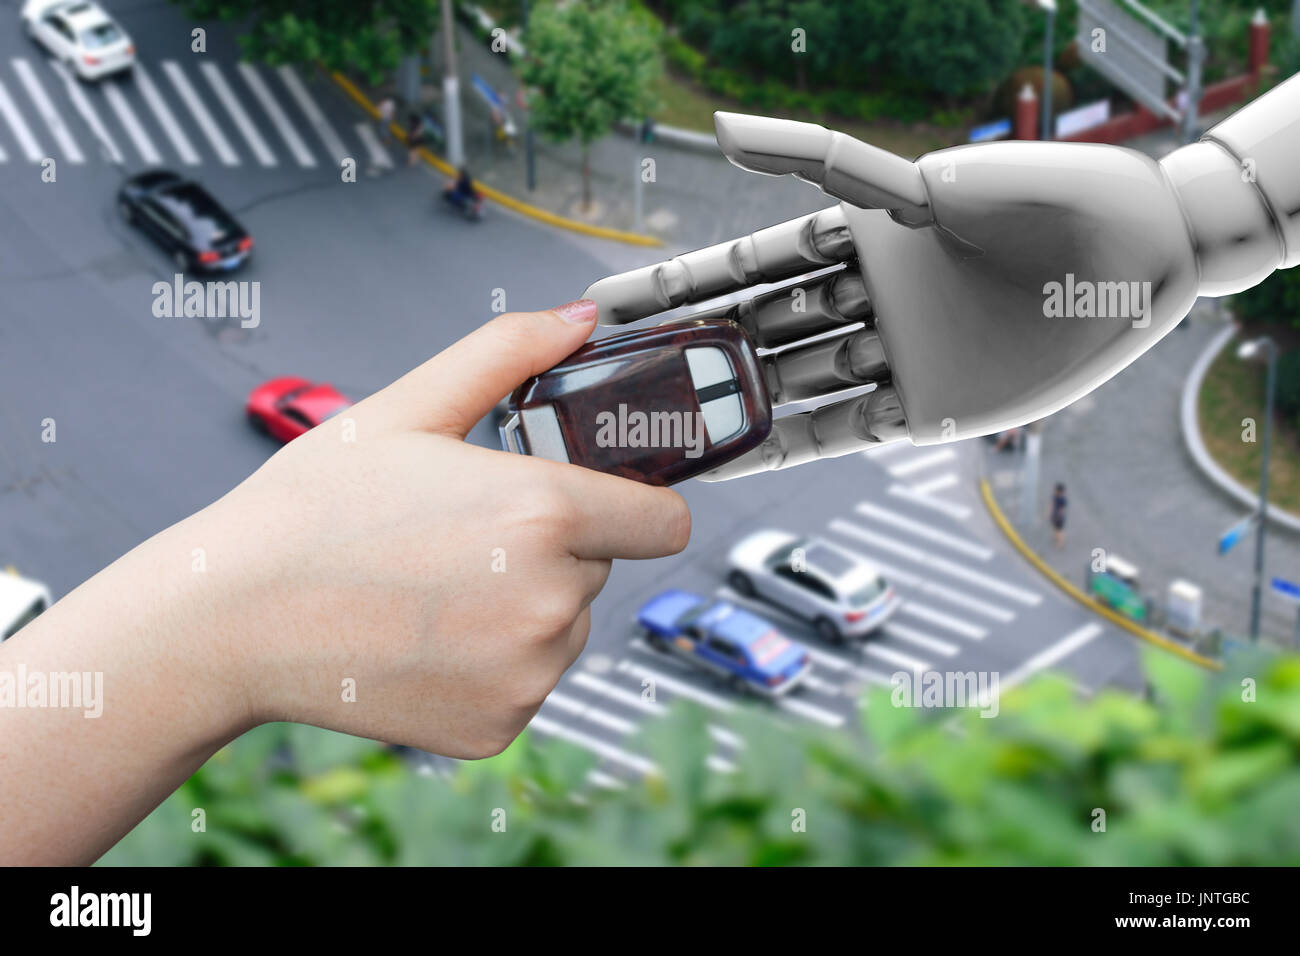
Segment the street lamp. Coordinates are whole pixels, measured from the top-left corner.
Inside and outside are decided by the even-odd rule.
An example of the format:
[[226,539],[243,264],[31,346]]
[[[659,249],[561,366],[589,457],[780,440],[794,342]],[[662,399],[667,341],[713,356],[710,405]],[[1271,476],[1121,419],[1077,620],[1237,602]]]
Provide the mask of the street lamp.
[[1267,514],[1271,432],[1278,352],[1275,342],[1267,335],[1241,344],[1236,352],[1239,359],[1250,360],[1266,353],[1267,366],[1262,446],[1262,460],[1258,512],[1258,527],[1256,543],[1255,572],[1252,594],[1250,626],[1250,638],[1257,642],[1259,635]]
[[1038,5],[1046,14],[1044,50],[1043,85],[1041,124],[1041,140],[1048,141],[1054,139],[1051,124],[1052,101],[1053,47],[1054,25],[1057,8],[1056,0],[1037,0]]

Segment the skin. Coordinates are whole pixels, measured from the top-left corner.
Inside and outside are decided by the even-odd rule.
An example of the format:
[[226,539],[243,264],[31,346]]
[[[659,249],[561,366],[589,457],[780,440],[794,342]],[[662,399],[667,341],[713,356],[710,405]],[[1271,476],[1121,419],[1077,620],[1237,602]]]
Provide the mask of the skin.
[[[595,307],[576,304],[552,312],[509,314],[492,321],[382,391],[284,447],[228,495],[140,545],[68,595],[0,647],[0,672],[103,672],[103,714],[88,720],[79,708],[0,708],[0,864],[88,864],[112,846],[219,748],[264,721],[294,721],[461,758],[496,755],[515,738],[586,644],[591,605],[616,558],[652,558],[678,553],[690,538],[690,513],[677,493],[558,463],[483,449],[463,442],[466,432],[515,386],[580,347],[595,324]],[[345,702],[344,681],[355,680],[355,702]],[[204,570],[195,570],[195,548],[203,548]]]

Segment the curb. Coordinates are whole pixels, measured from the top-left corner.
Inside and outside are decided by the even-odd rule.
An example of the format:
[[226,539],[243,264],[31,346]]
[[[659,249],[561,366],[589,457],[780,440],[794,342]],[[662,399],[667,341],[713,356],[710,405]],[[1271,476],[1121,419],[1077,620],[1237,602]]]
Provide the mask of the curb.
[[[1206,478],[1231,497],[1254,511],[1258,505],[1258,493],[1249,491],[1212,458],[1205,446],[1200,432],[1198,411],[1199,395],[1204,378],[1210,366],[1238,330],[1234,325],[1226,325],[1224,329],[1213,338],[1205,350],[1197,359],[1185,381],[1181,398],[1180,421],[1185,445],[1190,456]],[[1300,517],[1269,504],[1267,518],[1269,523],[1300,533]]]
[[1015,548],[1045,576],[1071,597],[1089,609],[1143,640],[1199,666],[1212,670],[1223,670],[1222,663],[1203,656],[1173,641],[1140,626],[1090,597],[1053,568],[1027,545],[1002,512],[993,495],[989,481],[980,478],[980,491],[989,514]]
[[[554,227],[598,238],[646,247],[662,247],[665,243],[658,237],[593,225],[555,214],[515,198],[483,184],[476,184],[480,192],[487,198],[520,214]],[[339,72],[330,72],[331,78],[374,119],[379,120],[379,110],[349,79]],[[425,147],[420,147],[419,154],[424,161],[447,176],[456,176],[456,170]],[[402,143],[406,141],[405,131],[397,123],[391,123],[390,130]]]

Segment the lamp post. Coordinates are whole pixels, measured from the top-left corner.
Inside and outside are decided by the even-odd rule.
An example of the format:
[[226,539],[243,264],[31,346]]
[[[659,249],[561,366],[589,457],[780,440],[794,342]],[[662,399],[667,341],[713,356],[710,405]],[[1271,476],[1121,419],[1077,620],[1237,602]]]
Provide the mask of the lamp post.
[[1242,344],[1237,351],[1238,358],[1249,360],[1266,353],[1267,363],[1265,394],[1265,410],[1262,441],[1262,455],[1254,577],[1251,606],[1250,633],[1252,641],[1258,641],[1263,581],[1265,539],[1267,524],[1267,501],[1269,474],[1271,435],[1278,349],[1275,342],[1266,335]]
[[1050,142],[1054,137],[1051,127],[1052,103],[1053,49],[1054,25],[1057,8],[1056,0],[1037,0],[1039,6],[1046,14],[1044,49],[1043,84],[1041,123],[1041,140]]

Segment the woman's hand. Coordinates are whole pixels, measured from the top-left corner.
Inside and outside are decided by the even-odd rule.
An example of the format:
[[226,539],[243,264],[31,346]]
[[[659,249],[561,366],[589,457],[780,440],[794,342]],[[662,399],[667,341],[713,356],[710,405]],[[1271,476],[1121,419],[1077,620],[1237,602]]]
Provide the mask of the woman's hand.
[[595,304],[580,302],[550,312],[502,315],[385,389],[290,443],[227,496],[141,545],[63,599],[0,647],[0,671],[46,674],[76,672],[102,675],[102,713],[93,719],[74,709],[0,708],[0,805],[6,808],[0,839],[0,862],[89,862],[103,853],[222,745],[262,721],[291,720],[464,758],[497,754],[519,733],[584,646],[590,622],[589,605],[603,586],[613,558],[651,558],[679,552],[689,540],[690,514],[677,493],[566,465],[474,447],[462,441],[469,429],[515,386],[580,347],[595,324]]

